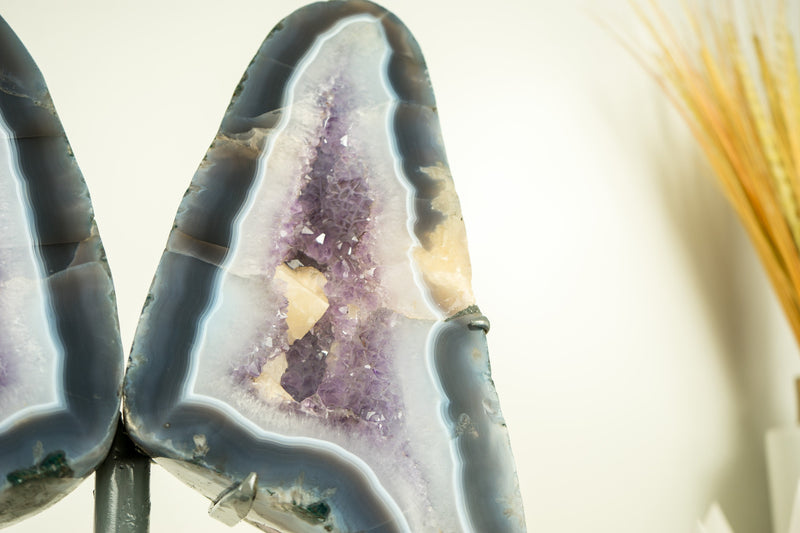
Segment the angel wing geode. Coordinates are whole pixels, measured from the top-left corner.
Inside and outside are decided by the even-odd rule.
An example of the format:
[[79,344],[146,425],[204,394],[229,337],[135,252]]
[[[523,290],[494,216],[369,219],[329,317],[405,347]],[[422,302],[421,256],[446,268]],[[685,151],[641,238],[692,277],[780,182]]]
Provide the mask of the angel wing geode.
[[0,17],[0,234],[0,486],[0,527],[8,525],[64,496],[100,463],[108,451],[119,414],[124,359],[119,334],[113,286],[94,219],[89,194],[60,123],[41,73],[11,28]]
[[125,385],[126,422],[134,439],[157,460],[217,502],[219,516],[230,523],[244,518],[269,531],[505,532],[526,530],[505,424],[489,372],[484,320],[473,300],[464,227],[440,135],[433,93],[419,47],[398,18],[372,3],[358,0],[317,3],[299,10],[280,23],[265,40],[235,92],[220,129],[181,204],[137,330]]

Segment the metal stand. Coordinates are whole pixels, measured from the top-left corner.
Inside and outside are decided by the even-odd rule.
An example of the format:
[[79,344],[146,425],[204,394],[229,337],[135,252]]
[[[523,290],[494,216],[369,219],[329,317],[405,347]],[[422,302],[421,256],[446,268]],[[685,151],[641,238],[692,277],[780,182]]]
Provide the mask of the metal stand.
[[150,459],[139,452],[127,434],[120,420],[110,453],[97,470],[95,476],[95,510],[94,533],[147,533],[149,529],[150,499],[149,493],[150,471]]

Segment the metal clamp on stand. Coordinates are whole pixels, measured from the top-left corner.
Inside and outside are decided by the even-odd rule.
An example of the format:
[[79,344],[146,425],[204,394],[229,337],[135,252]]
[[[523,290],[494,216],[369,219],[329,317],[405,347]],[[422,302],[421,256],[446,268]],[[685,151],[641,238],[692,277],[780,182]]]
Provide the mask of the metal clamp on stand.
[[215,502],[210,507],[208,511],[210,516],[229,526],[233,526],[237,524],[246,517],[253,505],[257,492],[257,485],[258,481],[256,472],[252,472],[240,483],[235,485],[223,492]]
[[490,329],[490,324],[489,319],[484,315],[475,318],[469,322],[468,327],[473,330],[478,329],[483,330],[487,335]]

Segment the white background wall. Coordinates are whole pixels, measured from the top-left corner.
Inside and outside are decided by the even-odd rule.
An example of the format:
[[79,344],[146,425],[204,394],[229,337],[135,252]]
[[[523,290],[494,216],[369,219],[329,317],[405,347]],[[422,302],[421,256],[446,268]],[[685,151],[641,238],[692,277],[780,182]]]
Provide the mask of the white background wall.
[[[800,370],[799,355],[751,248],[735,218],[707,178],[708,170],[685,130],[648,76],[591,16],[598,15],[625,31],[635,27],[625,0],[522,0],[486,2],[460,0],[385,0],[417,36],[426,55],[437,96],[446,143],[469,234],[477,298],[493,325],[489,338],[494,375],[512,438],[530,532],[688,533],[712,501],[718,498],[738,533],[766,533],[770,524],[762,439],[765,428],[795,419],[791,380]],[[216,131],[235,85],[268,30],[301,3],[287,0],[137,2],[0,0],[0,12],[22,38],[43,72],[93,198],[96,216],[116,283],[123,343],[129,347],[138,315],[183,192]],[[152,532],[228,530],[206,516],[207,501],[154,468]],[[91,531],[91,480],[61,503],[8,531]]]

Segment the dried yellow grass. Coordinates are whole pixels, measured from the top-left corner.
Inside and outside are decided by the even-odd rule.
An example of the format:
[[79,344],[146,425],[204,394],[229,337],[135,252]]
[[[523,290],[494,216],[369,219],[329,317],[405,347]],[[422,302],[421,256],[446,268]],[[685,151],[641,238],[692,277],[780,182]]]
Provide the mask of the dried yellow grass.
[[657,54],[654,59],[636,54],[650,70],[687,122],[709,160],[719,182],[750,236],[763,263],[796,338],[800,345],[800,146],[800,83],[794,39],[788,27],[785,3],[777,5],[767,24],[762,13],[753,8],[749,14],[747,28],[736,27],[734,11],[719,2],[703,10],[684,5],[685,31],[680,31],[654,0],[645,8],[634,2],[633,7],[656,43]]

